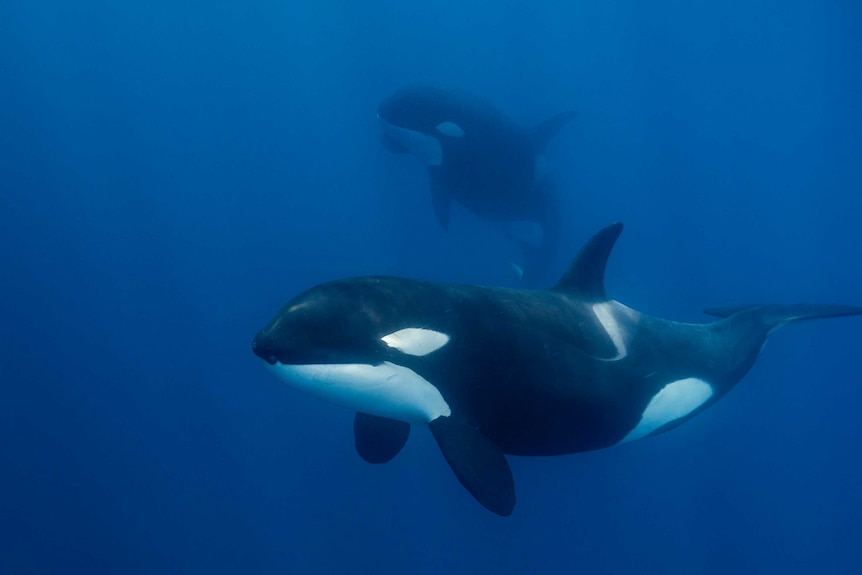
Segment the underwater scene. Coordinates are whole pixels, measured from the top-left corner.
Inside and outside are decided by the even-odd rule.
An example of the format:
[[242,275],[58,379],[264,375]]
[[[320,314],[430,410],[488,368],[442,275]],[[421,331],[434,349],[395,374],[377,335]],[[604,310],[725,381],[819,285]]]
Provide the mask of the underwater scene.
[[83,574],[668,574],[861,573],[862,545],[862,6],[852,2],[488,1],[469,0],[76,2],[6,0],[0,4],[0,575]]

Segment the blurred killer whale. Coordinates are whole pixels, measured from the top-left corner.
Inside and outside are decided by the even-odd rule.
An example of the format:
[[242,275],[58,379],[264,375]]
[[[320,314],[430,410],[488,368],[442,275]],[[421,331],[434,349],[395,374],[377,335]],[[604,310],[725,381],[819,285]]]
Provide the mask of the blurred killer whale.
[[544,167],[543,153],[548,143],[574,115],[572,111],[563,112],[530,129],[519,126],[487,101],[458,89],[434,84],[415,84],[399,90],[380,104],[378,111],[383,130],[382,140],[385,148],[396,153],[409,153],[420,159],[428,168],[432,200],[438,221],[445,230],[449,225],[450,203],[454,200],[482,218],[503,223],[503,229],[525,254],[524,282],[535,284],[558,248],[561,223],[560,210],[552,180]]
[[428,425],[443,454],[461,483],[483,506],[500,515],[511,515],[515,502],[514,480],[504,454],[549,456],[594,450],[657,434],[681,424],[722,398],[750,369],[769,335],[780,326],[801,320],[862,314],[862,308],[839,305],[762,305],[712,309],[705,312],[723,319],[707,324],[685,324],[646,316],[606,296],[603,283],[607,259],[623,227],[617,223],[598,232],[584,247],[552,290],[538,291],[436,283],[395,277],[367,277],[340,280],[314,287],[290,301],[254,339],[253,349],[285,383],[358,412],[354,424],[356,450],[367,462],[384,463],[394,457],[406,443],[411,423]]

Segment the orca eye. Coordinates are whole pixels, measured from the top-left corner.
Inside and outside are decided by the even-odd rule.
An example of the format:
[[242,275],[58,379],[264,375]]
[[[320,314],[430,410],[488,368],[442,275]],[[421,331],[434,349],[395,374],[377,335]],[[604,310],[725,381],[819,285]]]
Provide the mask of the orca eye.
[[440,332],[424,328],[405,328],[391,333],[382,337],[381,340],[390,347],[398,350],[405,354],[417,356],[424,356],[437,350],[447,344],[450,338],[447,334]]

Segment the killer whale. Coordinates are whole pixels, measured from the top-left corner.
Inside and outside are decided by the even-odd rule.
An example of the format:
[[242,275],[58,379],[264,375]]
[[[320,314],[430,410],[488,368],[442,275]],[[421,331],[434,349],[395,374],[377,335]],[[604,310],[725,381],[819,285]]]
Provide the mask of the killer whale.
[[549,142],[574,115],[571,111],[562,112],[529,129],[518,125],[490,103],[470,93],[445,85],[421,83],[399,89],[379,105],[378,114],[383,128],[382,141],[385,148],[395,153],[409,153],[420,159],[428,170],[432,201],[438,222],[444,229],[448,228],[451,201],[457,202],[481,218],[503,223],[503,230],[524,252],[524,281],[529,285],[537,282],[558,247],[561,222],[559,204],[552,179],[544,166],[543,153]]
[[679,323],[642,314],[605,295],[604,268],[623,225],[617,223],[601,230],[587,242],[557,284],[550,290],[540,291],[438,283],[395,277],[372,276],[334,281],[311,288],[290,301],[253,339],[253,350],[278,377],[296,388],[357,411],[354,426],[356,449],[364,460],[380,464],[393,458],[407,441],[411,424],[428,425],[445,458],[464,487],[485,507],[499,515],[511,515],[515,504],[514,480],[504,454],[549,456],[594,450],[662,433],[688,420],[726,395],[753,365],[769,335],[784,325],[802,320],[862,314],[862,307],[839,305],[758,305],[704,310],[720,319],[710,324]]

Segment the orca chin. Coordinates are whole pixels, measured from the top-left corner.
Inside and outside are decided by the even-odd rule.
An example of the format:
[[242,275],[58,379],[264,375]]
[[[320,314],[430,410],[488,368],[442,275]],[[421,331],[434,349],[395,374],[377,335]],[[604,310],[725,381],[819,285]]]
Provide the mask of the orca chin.
[[252,340],[252,350],[254,354],[272,366],[277,363],[277,359],[262,343],[260,339],[261,335],[260,333]]
[[429,423],[441,416],[451,415],[451,410],[438,389],[424,378],[411,369],[391,362],[382,362],[376,365],[365,363],[323,364],[283,364],[279,362],[269,367],[276,377],[292,387],[324,400],[359,412],[409,423]]

